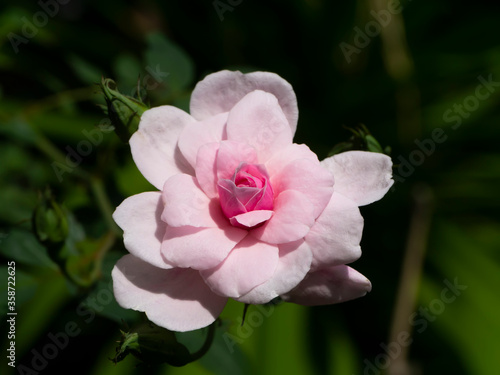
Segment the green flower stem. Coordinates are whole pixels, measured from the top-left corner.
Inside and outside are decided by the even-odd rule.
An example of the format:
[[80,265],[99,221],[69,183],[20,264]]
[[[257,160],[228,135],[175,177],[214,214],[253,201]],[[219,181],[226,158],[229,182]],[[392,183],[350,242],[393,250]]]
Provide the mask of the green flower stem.
[[121,235],[121,229],[117,226],[112,217],[112,214],[114,210],[113,206],[110,202],[105,190],[102,180],[96,177],[90,177],[90,185],[93,193],[97,201],[98,206],[110,230],[117,235]]
[[[433,213],[433,194],[431,189],[428,185],[422,184],[414,187],[413,194],[414,204],[403,262],[400,281],[393,312],[391,329],[388,342],[398,342],[400,333],[403,332],[412,332],[412,327],[407,319],[415,309],[417,300],[417,295],[421,277],[424,258],[428,243],[428,239]],[[408,374],[410,373],[407,361],[409,346],[404,346],[401,350],[401,354],[391,362],[388,370],[388,374]]]
[[[61,152],[48,138],[36,131],[36,136],[35,143],[36,147],[43,153],[53,160],[61,163],[66,165],[66,155]],[[72,171],[74,175],[82,179],[87,180],[90,178],[90,174],[85,171],[79,167],[75,167]]]
[[190,356],[190,362],[193,362],[203,357],[209,350],[212,345],[215,336],[216,326],[217,322],[218,324],[218,320],[215,321],[215,322],[211,324],[208,328],[209,329],[206,340],[201,348]]

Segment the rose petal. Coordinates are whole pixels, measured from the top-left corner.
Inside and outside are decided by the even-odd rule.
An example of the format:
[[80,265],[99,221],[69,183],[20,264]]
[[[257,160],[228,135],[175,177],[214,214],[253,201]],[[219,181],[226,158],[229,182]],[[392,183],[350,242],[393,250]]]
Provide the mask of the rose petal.
[[308,274],[304,280],[293,290],[286,294],[282,295],[283,300],[307,306],[333,304],[343,302],[364,296],[367,292],[371,291],[371,284],[369,280],[357,271],[344,265],[322,269]]
[[262,304],[268,302],[282,294],[286,293],[293,289],[301,282],[309,271],[312,258],[311,250],[304,240],[301,240],[286,244],[279,245],[279,261],[275,272],[271,279],[253,289],[248,293],[239,298],[238,301],[251,304]]
[[198,329],[213,323],[222,311],[226,303],[227,299],[213,293],[205,283],[196,270],[175,268],[168,270],[157,268],[131,255],[126,255],[117,262],[112,272],[114,294],[117,301],[122,307],[144,312],[153,323],[170,330],[183,332]]
[[307,159],[315,164],[320,165],[320,163],[315,153],[310,150],[309,147],[303,144],[290,144],[283,149],[278,153],[274,154],[266,163],[266,168],[270,176],[277,174],[281,170],[287,165],[292,162],[299,159]]
[[213,198],[218,197],[217,182],[217,158],[219,147],[219,143],[210,143],[201,147],[198,152],[197,157],[195,172],[198,183],[208,197]]
[[165,222],[170,226],[177,227],[188,225],[195,227],[223,227],[229,225],[229,223],[222,212],[218,201],[209,199],[201,189],[194,177],[184,174],[179,174],[168,179],[164,186],[162,194],[163,201],[165,205],[161,218]]
[[336,192],[332,196],[330,202],[306,236],[305,239],[311,248],[313,256],[312,268],[341,265],[350,263],[358,259],[361,255],[361,249],[360,244],[363,228],[363,218],[356,203]]
[[335,176],[335,191],[354,201],[360,206],[369,204],[382,198],[387,192],[394,182],[392,179],[392,162],[390,157],[379,153],[359,151],[349,151],[327,158],[320,163]]
[[315,219],[312,205],[308,198],[303,194],[294,190],[288,190],[283,192],[275,199],[274,206],[274,216],[262,226],[254,229],[250,231],[251,235],[262,241],[273,244],[281,244],[295,241],[305,237],[313,225]]
[[226,217],[230,218],[237,215],[248,211],[245,206],[248,201],[257,199],[262,196],[262,189],[247,187],[237,188],[233,181],[229,180],[221,179],[218,183],[219,200],[220,200],[222,210]]
[[138,168],[145,178],[159,190],[161,190],[166,180],[174,174],[183,173],[193,174],[193,170],[180,151],[177,145],[178,138],[185,127],[195,121],[190,115],[179,109],[171,106],[160,106],[146,111],[142,115],[138,130],[132,136],[129,141],[133,158]]
[[218,228],[198,228],[186,226],[178,228],[167,226],[161,249],[162,253],[169,263],[179,267],[189,267],[200,270],[207,269],[215,267],[223,261],[234,247],[247,235],[248,231],[231,226],[228,226],[222,229]]
[[186,159],[194,169],[196,166],[198,152],[201,146],[209,143],[218,142],[225,138],[225,129],[228,113],[222,113],[202,121],[193,123],[186,126],[180,135],[178,143],[180,150]]
[[273,211],[267,210],[257,210],[245,213],[230,218],[230,221],[233,226],[238,226],[239,223],[242,227],[251,228],[270,219],[273,215]]
[[313,214],[315,218],[319,216],[328,203],[333,192],[333,188],[334,180],[332,174],[319,165],[310,160],[304,159],[297,159],[287,165],[271,178],[271,184],[274,188],[275,194],[291,189],[302,193],[309,199],[313,206]]
[[161,242],[165,232],[166,224],[160,219],[163,208],[163,204],[160,192],[146,192],[129,197],[124,200],[116,209],[113,214],[113,218],[120,228],[124,229],[124,245],[129,252],[139,258],[157,267],[168,269],[173,267],[167,264],[161,254]]
[[292,143],[293,136],[291,132],[286,118],[280,107],[277,99],[271,94],[261,91],[253,91],[240,100],[231,110],[227,122],[227,135],[229,140],[235,141],[248,144],[256,149],[258,157],[260,163],[263,163],[273,155]]
[[260,90],[271,93],[277,98],[282,109],[286,117],[293,135],[296,129],[298,117],[298,110],[296,97],[292,87],[289,83],[274,73],[264,72],[255,72],[247,74],[243,74],[238,71],[233,72],[228,70],[210,74],[197,84],[191,96],[190,109],[192,116],[199,120],[205,119],[220,113],[227,112],[239,101],[246,95],[255,90]]
[[251,146],[245,143],[236,142],[228,140],[220,142],[217,157],[217,175],[218,179],[231,179],[235,171],[241,163],[256,164],[258,160],[256,150]]
[[252,289],[270,279],[274,273],[278,263],[279,255],[278,247],[260,241],[248,236],[235,247],[224,261],[217,267],[208,270],[200,271],[202,276],[215,293],[229,297],[237,298],[247,293]]

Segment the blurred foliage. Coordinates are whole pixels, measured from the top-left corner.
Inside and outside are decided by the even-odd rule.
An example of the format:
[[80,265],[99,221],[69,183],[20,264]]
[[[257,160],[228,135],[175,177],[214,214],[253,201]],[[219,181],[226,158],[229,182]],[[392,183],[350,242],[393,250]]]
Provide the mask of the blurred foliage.
[[[102,375],[155,374],[366,374],[383,351],[381,344],[389,343],[398,286],[405,276],[401,270],[414,204],[410,193],[418,183],[427,186],[435,197],[421,276],[412,311],[421,322],[404,316],[413,332],[413,342],[409,349],[409,363],[416,373],[430,375],[443,373],[489,375],[497,369],[500,303],[496,289],[500,282],[500,200],[497,196],[500,182],[500,88],[500,46],[496,26],[500,20],[500,4],[483,1],[404,1],[401,17],[395,16],[361,48],[355,47],[370,21],[373,25],[375,1],[331,2],[323,0],[275,0],[264,2],[219,2],[219,12],[211,1],[104,1],[90,0],[52,1],[4,0],[0,13],[0,248],[3,296],[7,293],[7,261],[16,261],[16,362],[43,374],[65,373]],[[116,365],[112,363],[123,319],[131,328],[141,321],[141,314],[120,308],[113,298],[110,271],[117,260],[125,253],[120,232],[110,217],[113,210],[126,196],[154,189],[136,169],[127,146],[112,132],[111,121],[94,103],[105,104],[97,84],[105,77],[112,77],[122,95],[139,98],[151,106],[170,104],[187,110],[192,86],[207,73],[224,69],[276,71],[295,87],[301,113],[295,142],[307,144],[323,159],[337,143],[348,141],[351,134],[343,128],[365,124],[379,141],[375,145],[364,134],[360,138],[376,147],[391,145],[398,183],[382,201],[362,209],[366,224],[362,245],[365,253],[354,266],[372,280],[373,290],[367,297],[341,305],[310,308],[289,304],[267,307],[250,306],[244,326],[240,326],[244,305],[231,301],[223,314],[210,351],[200,360],[180,368],[161,365],[145,369],[132,355]],[[39,243],[31,225],[40,193],[48,187],[68,217],[68,250],[62,263],[47,244]],[[177,341],[193,352],[206,340],[204,330],[175,336]],[[445,281],[467,286],[456,299],[439,310]],[[56,335],[62,342],[54,359],[43,360],[44,350]],[[339,44],[343,42],[359,49],[347,60]],[[56,208],[44,224],[57,227]],[[434,308],[434,314],[425,319],[419,308]],[[18,373],[2,363],[1,373]],[[0,309],[6,315],[7,299],[1,298]],[[9,344],[5,334],[1,340],[4,354]],[[403,55],[407,65],[397,65]],[[401,22],[396,34],[391,27]],[[435,129],[443,129],[438,138]]]

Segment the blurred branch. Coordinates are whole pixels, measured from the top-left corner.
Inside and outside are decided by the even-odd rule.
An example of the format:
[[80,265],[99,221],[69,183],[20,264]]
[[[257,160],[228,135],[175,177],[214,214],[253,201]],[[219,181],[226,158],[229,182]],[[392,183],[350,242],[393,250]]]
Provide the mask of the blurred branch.
[[96,88],[94,86],[85,87],[71,90],[64,91],[47,97],[31,104],[25,109],[24,114],[27,117],[39,112],[46,111],[55,108],[57,108],[68,102],[73,102],[86,101],[90,100],[94,96],[96,92]]
[[[421,135],[420,106],[420,92],[415,82],[413,82],[414,70],[414,64],[408,47],[403,17],[401,12],[396,14],[392,13],[390,22],[382,27],[380,35],[382,44],[382,56],[388,75],[396,81],[399,86],[396,91],[397,115],[400,141],[404,144],[408,144]],[[377,13],[384,11],[386,12],[393,0],[369,0],[370,7]],[[408,6],[407,2],[404,7]]]
[[[401,273],[401,278],[393,312],[392,324],[389,338],[389,342],[398,342],[398,337],[401,332],[407,332],[411,335],[412,329],[409,318],[415,309],[418,287],[420,283],[422,268],[428,241],[428,236],[430,228],[433,211],[433,194],[431,188],[427,185],[421,184],[414,187],[413,192],[413,199],[415,205],[411,219],[408,238]],[[400,355],[391,362],[388,371],[390,375],[410,375],[409,367],[407,362],[408,346],[402,346]]]

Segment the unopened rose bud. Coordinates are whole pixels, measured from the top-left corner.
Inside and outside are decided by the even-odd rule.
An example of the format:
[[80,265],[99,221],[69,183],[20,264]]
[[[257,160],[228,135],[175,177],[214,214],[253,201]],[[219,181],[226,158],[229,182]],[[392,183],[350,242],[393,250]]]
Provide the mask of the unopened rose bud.
[[137,99],[132,97],[121,94],[118,90],[114,81],[103,77],[100,86],[106,102],[105,112],[109,117],[116,133],[123,142],[127,143],[131,135],[137,130],[142,113],[148,109],[148,106],[142,102],[140,98]]
[[65,213],[54,199],[49,189],[40,194],[39,201],[32,218],[33,230],[40,242],[46,245],[51,245],[64,242],[68,234],[68,223]]
[[128,332],[121,331],[122,335],[119,347],[116,348],[116,355],[112,362],[116,363],[122,361],[129,353],[147,364],[157,364],[166,363],[175,366],[183,366],[191,361],[191,356],[187,348],[182,344],[178,342],[173,332],[158,326],[150,322],[146,322]]

